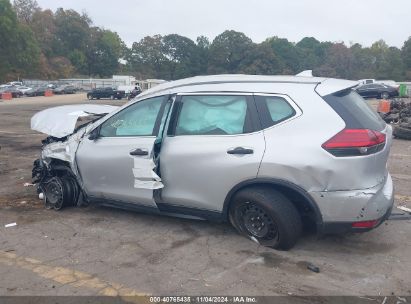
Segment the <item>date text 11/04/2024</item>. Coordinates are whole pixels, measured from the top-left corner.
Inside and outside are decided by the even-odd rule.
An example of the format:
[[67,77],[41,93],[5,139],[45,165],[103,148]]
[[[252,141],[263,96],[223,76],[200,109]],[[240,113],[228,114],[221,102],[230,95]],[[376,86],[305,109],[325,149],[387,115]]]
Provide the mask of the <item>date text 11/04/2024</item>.
[[254,297],[235,296],[231,297],[219,296],[195,296],[197,297],[182,296],[181,297],[175,296],[167,297],[163,296],[158,297],[150,297],[150,303],[257,303],[257,299]]

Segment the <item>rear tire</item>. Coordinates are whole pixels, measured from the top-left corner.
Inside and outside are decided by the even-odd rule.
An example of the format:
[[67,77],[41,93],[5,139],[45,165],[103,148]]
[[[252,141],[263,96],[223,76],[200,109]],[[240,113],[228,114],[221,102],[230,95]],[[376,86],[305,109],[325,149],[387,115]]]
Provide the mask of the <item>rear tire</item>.
[[281,193],[273,189],[266,187],[254,187],[241,190],[235,195],[230,206],[229,215],[230,221],[239,233],[255,241],[264,246],[284,250],[288,250],[294,246],[301,234],[302,228],[302,223],[301,218],[297,210],[288,198]]
[[389,97],[389,93],[388,92],[385,92],[381,93],[381,98],[384,99],[388,99]]

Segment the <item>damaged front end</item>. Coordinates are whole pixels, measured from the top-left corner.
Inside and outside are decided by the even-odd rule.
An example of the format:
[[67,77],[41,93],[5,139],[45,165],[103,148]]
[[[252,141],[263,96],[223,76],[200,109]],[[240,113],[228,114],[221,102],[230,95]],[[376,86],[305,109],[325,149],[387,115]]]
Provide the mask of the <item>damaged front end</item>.
[[[118,108],[113,106],[87,105],[80,105],[76,106],[65,106],[48,109],[40,112],[33,116],[31,123],[31,129],[51,135],[42,141],[42,148],[41,157],[34,161],[32,173],[33,184],[37,184],[37,191],[39,195],[44,201],[46,208],[51,209],[59,210],[67,206],[82,205],[87,203],[87,199],[79,175],[75,158],[77,149],[85,135],[87,135],[94,127],[96,122],[108,113]],[[88,121],[76,127],[80,117],[87,117]]]
[[81,192],[81,189],[73,172],[66,164],[66,163],[53,160],[48,164],[42,159],[37,159],[34,163],[32,173],[33,183],[37,184],[37,191],[40,197],[44,200],[46,208],[58,210],[70,205],[80,205],[79,200]]

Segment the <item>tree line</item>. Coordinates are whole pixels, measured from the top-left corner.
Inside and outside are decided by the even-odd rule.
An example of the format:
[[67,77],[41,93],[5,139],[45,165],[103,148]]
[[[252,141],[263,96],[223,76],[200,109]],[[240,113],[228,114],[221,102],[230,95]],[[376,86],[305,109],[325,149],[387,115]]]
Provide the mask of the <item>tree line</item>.
[[341,42],[321,42],[312,37],[306,37],[296,43],[290,41],[285,38],[271,37],[260,43],[255,43],[243,33],[231,30],[224,31],[211,42],[206,36],[200,36],[194,41],[178,34],[147,36],[128,47],[116,32],[93,25],[91,18],[85,13],[80,13],[74,10],[60,8],[55,11],[40,8],[35,0],[14,0],[13,5],[7,0],[0,0],[0,81],[27,78],[53,79],[75,77],[111,77],[111,75],[121,73],[133,75],[140,79],[155,78],[170,80],[199,75],[229,73],[261,74],[265,75],[280,74],[295,74],[303,70],[312,69],[315,76],[321,76],[352,79],[371,78],[401,80],[411,80],[411,36],[401,48],[389,46],[382,40],[377,41],[367,48],[355,42],[348,46]]

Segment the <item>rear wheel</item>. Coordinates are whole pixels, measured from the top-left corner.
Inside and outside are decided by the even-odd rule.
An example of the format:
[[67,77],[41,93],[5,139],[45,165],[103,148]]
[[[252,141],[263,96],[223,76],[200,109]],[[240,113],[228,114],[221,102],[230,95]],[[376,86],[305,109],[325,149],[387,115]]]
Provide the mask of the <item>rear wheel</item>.
[[92,95],[87,95],[88,100],[92,100],[93,99]]
[[389,97],[389,93],[388,92],[385,92],[381,93],[381,98],[384,99],[388,99]]
[[266,187],[256,187],[241,190],[234,196],[229,213],[230,221],[237,230],[242,234],[264,246],[271,247],[277,249],[287,250],[293,247],[301,234],[302,226],[301,218],[298,212],[292,203],[284,195],[277,191]]

